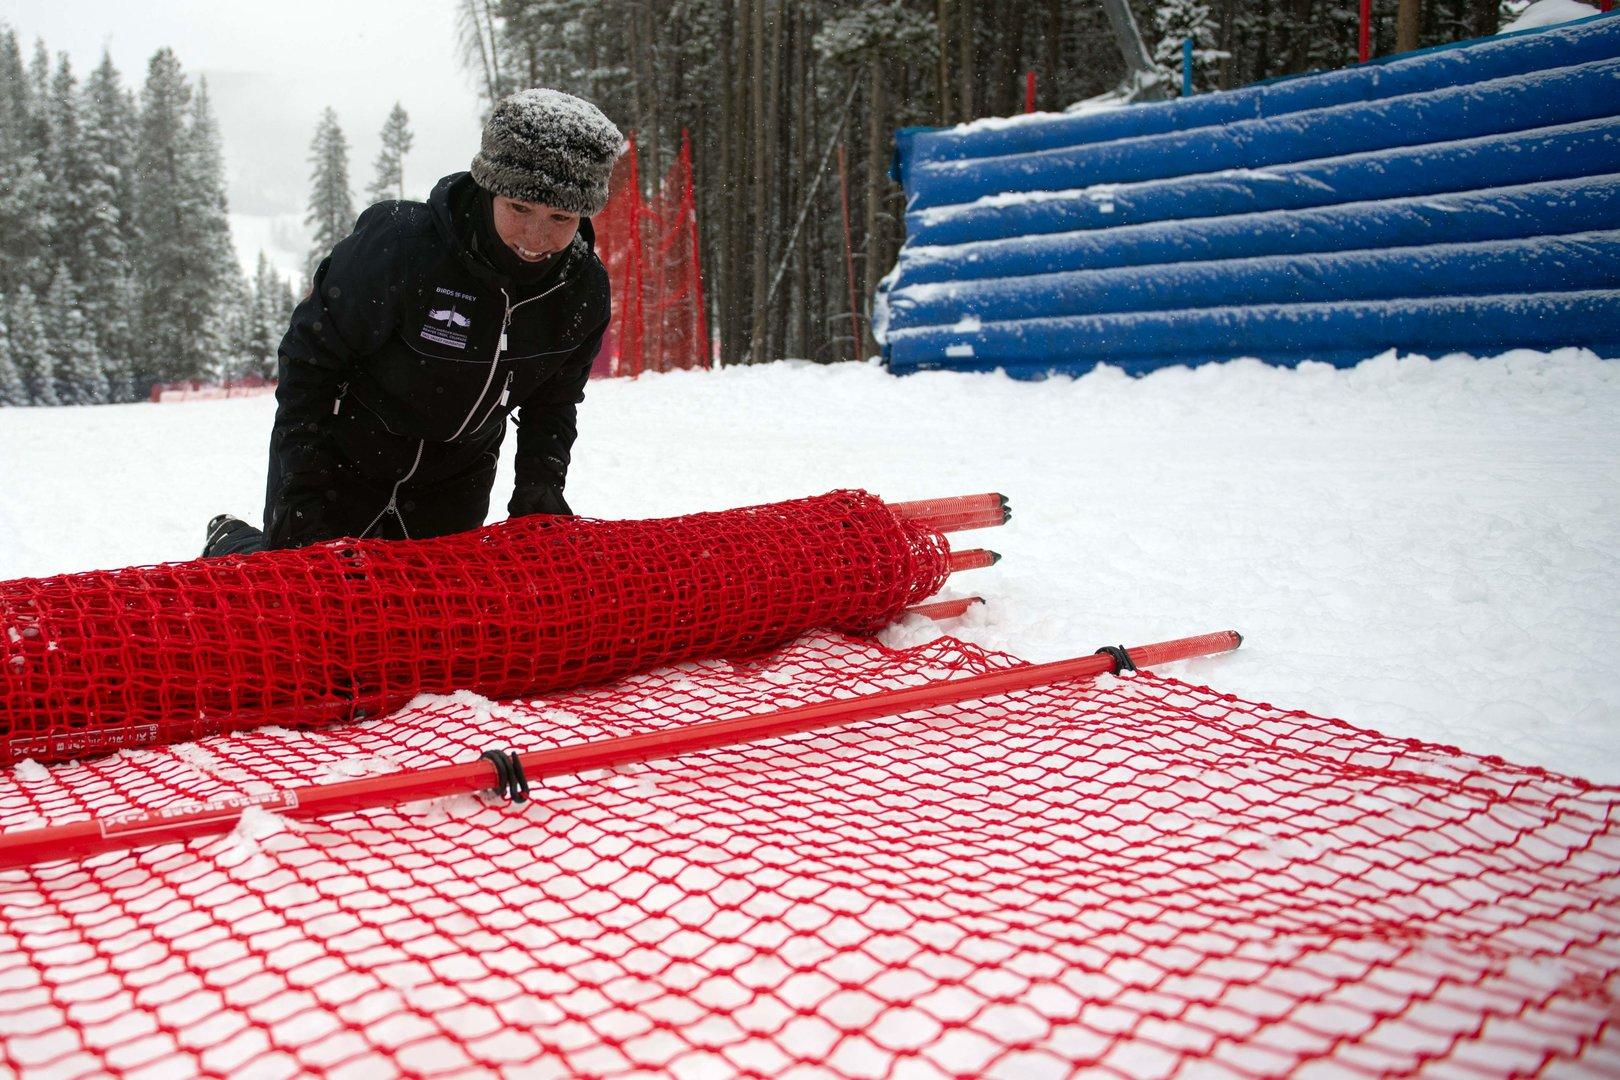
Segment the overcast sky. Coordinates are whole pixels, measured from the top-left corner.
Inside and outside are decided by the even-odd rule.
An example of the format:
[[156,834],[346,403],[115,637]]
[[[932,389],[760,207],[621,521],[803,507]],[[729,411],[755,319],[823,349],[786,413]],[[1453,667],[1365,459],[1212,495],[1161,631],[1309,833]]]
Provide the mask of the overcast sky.
[[350,143],[351,180],[358,203],[371,180],[379,130],[396,99],[408,111],[417,141],[405,164],[406,194],[421,198],[440,175],[466,168],[477,146],[481,105],[456,57],[453,0],[116,0],[0,0],[0,19],[17,31],[27,57],[39,37],[53,54],[67,52],[81,81],[108,50],[129,87],[140,89],[151,54],[164,45],[174,49],[189,76],[205,75],[223,136],[232,213],[263,215],[303,212],[308,190],[308,147],[322,108],[334,106]]

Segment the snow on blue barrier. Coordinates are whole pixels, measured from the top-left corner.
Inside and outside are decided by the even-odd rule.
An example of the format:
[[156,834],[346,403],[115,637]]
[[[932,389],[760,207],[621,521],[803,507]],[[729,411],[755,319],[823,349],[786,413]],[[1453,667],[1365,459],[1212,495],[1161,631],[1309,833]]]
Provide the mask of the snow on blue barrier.
[[1611,16],[1400,57],[1372,66],[1105,114],[900,133],[899,172],[906,180],[908,239],[887,290],[885,354],[892,370],[1005,368],[1023,376],[1114,363],[1133,370],[1249,355],[1285,364],[1313,357],[1346,364],[1393,347],[1433,352],[1580,345],[1620,357],[1620,17]]

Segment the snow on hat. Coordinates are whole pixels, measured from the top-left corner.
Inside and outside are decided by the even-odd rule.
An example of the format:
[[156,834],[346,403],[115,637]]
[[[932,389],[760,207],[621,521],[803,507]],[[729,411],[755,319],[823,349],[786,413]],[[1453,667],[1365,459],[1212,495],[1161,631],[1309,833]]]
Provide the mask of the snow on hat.
[[538,88],[521,90],[501,100],[484,126],[480,150],[471,163],[472,179],[491,194],[539,204],[590,217],[600,212],[607,202],[609,180],[614,164],[626,145],[623,135],[595,105],[573,95],[550,89]]

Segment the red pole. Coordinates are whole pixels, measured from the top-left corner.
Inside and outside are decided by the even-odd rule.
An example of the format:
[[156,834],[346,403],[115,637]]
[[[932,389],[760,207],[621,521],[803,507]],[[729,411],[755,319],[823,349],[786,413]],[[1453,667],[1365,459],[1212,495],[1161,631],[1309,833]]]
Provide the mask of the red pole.
[[966,514],[988,513],[1006,510],[1008,505],[1006,497],[998,492],[985,493],[892,503],[888,507],[896,514],[909,520],[914,520]]
[[905,614],[916,615],[938,621],[961,617],[973,606],[985,602],[981,596],[970,596],[961,598],[930,602],[905,609]]
[[1359,49],[1359,59],[1363,64],[1371,58],[1371,38],[1370,34],[1371,14],[1371,0],[1360,0]]
[[[309,819],[405,802],[489,789],[499,780],[491,762],[482,758],[469,762],[256,795],[233,796],[203,804],[187,804],[152,813],[130,813],[0,836],[0,870],[26,867],[41,862],[198,839],[231,831],[247,806],[267,807],[288,818]],[[548,777],[609,768],[971,700],[1115,672],[1117,661],[1105,653],[1048,663],[1023,665],[981,675],[692,725],[627,737],[594,741],[521,755],[522,772],[531,783]],[[1144,667],[1236,649],[1243,639],[1233,630],[1131,648],[1128,652],[1135,666]]]
[[890,508],[899,516],[939,532],[949,532],[1000,526],[1010,520],[1010,505],[1006,497],[998,493],[983,494],[891,504]]
[[949,553],[948,572],[952,574],[968,570],[989,567],[999,562],[1001,558],[1000,554],[987,549],[968,549]]
[[1035,111],[1036,99],[1036,72],[1031,70],[1026,72],[1025,100],[1024,113],[1031,113]]

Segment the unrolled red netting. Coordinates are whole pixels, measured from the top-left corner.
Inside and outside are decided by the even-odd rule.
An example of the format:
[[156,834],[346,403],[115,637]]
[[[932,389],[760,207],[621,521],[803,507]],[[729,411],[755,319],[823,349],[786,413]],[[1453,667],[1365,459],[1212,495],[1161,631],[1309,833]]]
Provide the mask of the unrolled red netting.
[[767,649],[817,627],[871,632],[937,590],[951,571],[948,548],[932,515],[897,511],[865,492],[837,492],[812,499],[652,521],[525,518],[453,536],[417,542],[336,541],[300,550],[0,583],[0,763],[59,760],[120,747],[181,740],[262,723],[302,726],[389,712],[419,693],[470,690],[500,698],[613,678],[660,663]]
[[[1620,792],[1440,746],[1398,739],[1140,672],[1067,681],[545,781],[525,805],[463,795],[303,822],[255,809],[229,837],[0,872],[0,1066],[25,1076],[312,1075],[1176,1076],[1611,1075],[1620,1061],[1613,1004],[1620,961]],[[682,730],[708,720],[1016,671],[1016,660],[946,639],[898,653],[865,640],[823,633],[750,659],[688,662],[596,687],[501,703],[465,693],[420,698],[398,715],[303,732],[266,728],[0,777],[0,831],[462,763],[492,744],[530,751]]]

